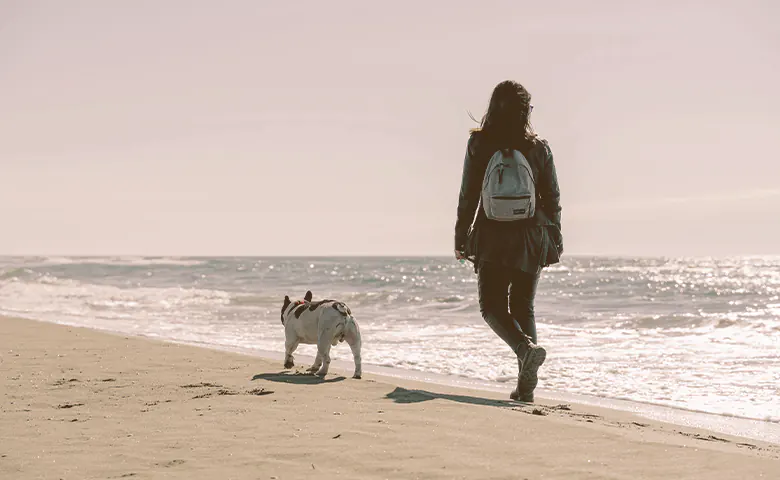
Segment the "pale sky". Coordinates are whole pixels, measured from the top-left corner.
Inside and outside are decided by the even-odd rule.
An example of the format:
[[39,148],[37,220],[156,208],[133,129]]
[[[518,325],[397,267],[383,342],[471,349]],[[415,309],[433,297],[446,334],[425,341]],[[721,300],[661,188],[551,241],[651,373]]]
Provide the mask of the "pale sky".
[[470,121],[467,110],[481,116],[494,84],[506,79],[521,81],[533,94],[535,128],[551,142],[561,185],[566,252],[574,254],[673,255],[780,254],[780,2],[774,1],[412,1],[376,2],[355,1],[161,0],[68,1],[0,0],[0,254],[251,255],[450,255],[462,164]]

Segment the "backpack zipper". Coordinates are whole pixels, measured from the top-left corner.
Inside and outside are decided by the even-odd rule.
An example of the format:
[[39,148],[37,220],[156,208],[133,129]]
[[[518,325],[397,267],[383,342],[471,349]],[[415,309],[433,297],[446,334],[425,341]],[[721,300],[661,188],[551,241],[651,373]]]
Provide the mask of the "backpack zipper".
[[532,195],[522,195],[518,196],[495,196],[491,197],[492,199],[501,200],[515,200],[530,199]]

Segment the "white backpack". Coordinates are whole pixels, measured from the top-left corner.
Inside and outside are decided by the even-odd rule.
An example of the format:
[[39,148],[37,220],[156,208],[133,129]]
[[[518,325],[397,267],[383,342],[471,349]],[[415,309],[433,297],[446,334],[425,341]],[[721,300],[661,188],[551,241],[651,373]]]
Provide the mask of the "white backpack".
[[488,163],[483,182],[481,201],[488,219],[498,221],[514,221],[528,219],[534,217],[536,200],[535,183],[530,165],[524,155],[518,150],[503,149],[498,151],[493,155]]

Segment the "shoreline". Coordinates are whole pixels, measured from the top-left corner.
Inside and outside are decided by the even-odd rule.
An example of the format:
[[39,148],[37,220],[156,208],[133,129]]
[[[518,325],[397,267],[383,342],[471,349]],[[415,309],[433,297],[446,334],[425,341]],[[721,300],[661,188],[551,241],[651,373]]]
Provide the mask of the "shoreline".
[[[556,401],[628,413],[644,418],[682,427],[690,427],[727,435],[766,442],[780,445],[780,422],[730,415],[720,414],[634,400],[577,394],[539,388],[536,392],[536,397],[541,401],[551,402]],[[432,373],[420,370],[414,370],[363,363],[363,371],[382,377],[386,380],[405,380],[447,387],[461,388],[503,395],[508,398],[513,385],[485,380]],[[273,362],[281,367],[284,354],[261,349],[250,349],[205,343],[171,340],[160,337],[138,336],[142,338],[234,353],[259,358]],[[349,372],[353,365],[350,360],[333,360],[331,365],[340,371]],[[296,361],[301,364],[310,364],[315,360],[312,356],[296,354]]]
[[[347,300],[359,312],[367,343],[365,363],[498,382],[511,389],[517,370],[513,355],[479,318],[473,273],[450,262],[406,259],[351,262],[335,259],[321,262],[284,259],[278,261],[231,258],[191,260],[173,259],[98,259],[94,263],[66,257],[41,263],[10,259],[11,268],[0,283],[3,302],[0,314],[192,343],[214,349],[213,345],[279,351],[284,342],[277,311],[284,294],[299,295],[308,289]],[[601,404],[616,398],[614,408],[637,410],[622,403],[626,400],[680,409],[780,423],[780,407],[774,386],[780,364],[772,337],[780,319],[772,315],[774,306],[758,279],[749,280],[747,265],[768,282],[780,264],[719,259],[702,263],[594,259],[567,263],[569,272],[550,272],[538,307],[546,313],[537,325],[550,357],[540,373],[540,389],[589,396],[574,401]],[[700,272],[710,272],[728,287],[718,297],[706,294],[710,280]],[[687,287],[664,294],[666,283],[675,278],[693,282]],[[761,312],[749,313],[740,302],[749,298]],[[757,287],[743,294],[734,289],[743,281]],[[345,359],[346,350],[336,347],[333,358]],[[301,347],[298,352],[313,355],[310,345]],[[625,288],[637,293],[629,301]]]
[[[565,402],[628,413],[644,418],[682,427],[689,427],[751,440],[756,440],[780,445],[780,422],[688,409],[679,407],[627,399],[577,394],[539,388],[536,392],[536,397],[540,400]],[[376,365],[363,362],[364,372],[395,380],[408,380],[430,384],[502,394],[507,398],[513,385],[465,377],[437,374],[423,371]],[[283,353],[260,349],[253,349],[201,342],[185,341],[150,335],[135,335],[123,331],[104,329],[65,322],[57,322],[35,318],[19,317],[8,317],[0,314],[0,318],[13,318],[55,325],[86,329],[111,335],[129,336],[136,338],[244,355],[274,362],[281,368],[283,361]],[[333,360],[332,367],[348,372],[352,367],[351,360]],[[297,364],[313,363],[313,356],[296,353]]]
[[[689,427],[742,438],[767,442],[780,445],[780,423],[766,420],[700,411],[673,406],[623,399],[576,394],[539,388],[536,395],[539,400],[564,402],[629,413],[644,418],[683,427]],[[364,363],[364,371],[389,379],[400,380],[408,380],[430,384],[502,394],[507,397],[512,385],[498,382],[405,369]],[[238,354],[262,359],[277,363],[281,368],[283,353],[262,349],[252,349],[201,342],[191,342],[150,335],[135,335],[121,331],[91,327],[77,324],[22,317],[8,317],[0,314],[0,318],[15,318],[23,320],[89,330],[110,335],[128,336],[135,338]],[[352,367],[351,360],[334,360],[332,366],[340,370],[349,371]],[[298,364],[312,363],[313,356],[297,354]]]
[[0,415],[0,478],[197,478],[327,478],[493,478],[688,479],[775,478],[780,475],[780,445],[756,441],[650,420],[626,412],[540,398],[534,405],[508,401],[503,394],[365,373],[363,380],[352,380],[338,364],[324,380],[300,373],[307,366],[300,361],[295,372],[284,371],[277,363],[259,357],[46,322],[0,317],[0,382],[3,400]]

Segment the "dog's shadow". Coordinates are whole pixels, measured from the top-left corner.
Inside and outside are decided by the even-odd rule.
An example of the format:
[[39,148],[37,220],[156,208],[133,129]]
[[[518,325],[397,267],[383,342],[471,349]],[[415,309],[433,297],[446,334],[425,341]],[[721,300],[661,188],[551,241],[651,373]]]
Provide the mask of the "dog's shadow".
[[498,400],[471,396],[436,393],[423,390],[411,390],[400,387],[396,387],[393,391],[387,394],[385,398],[393,400],[396,403],[405,404],[418,403],[438,399],[447,400],[467,404],[498,407],[509,408],[523,406],[522,402]]
[[347,378],[343,376],[339,376],[328,378],[323,378],[313,374],[294,372],[279,372],[277,373],[263,373],[254,375],[252,380],[263,380],[282,383],[302,385],[314,385],[319,384],[341,382]]

